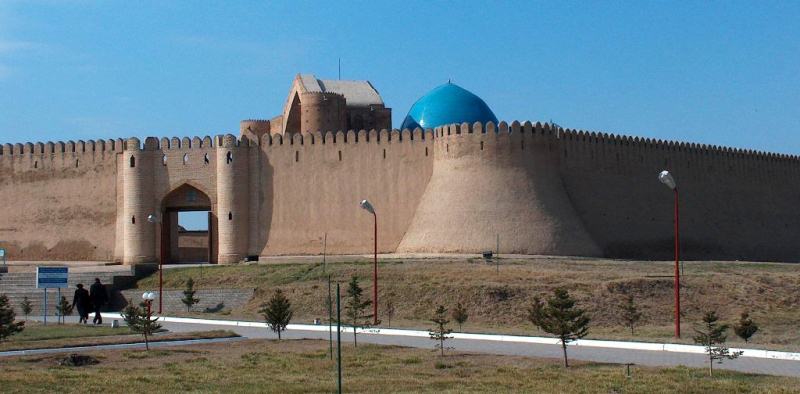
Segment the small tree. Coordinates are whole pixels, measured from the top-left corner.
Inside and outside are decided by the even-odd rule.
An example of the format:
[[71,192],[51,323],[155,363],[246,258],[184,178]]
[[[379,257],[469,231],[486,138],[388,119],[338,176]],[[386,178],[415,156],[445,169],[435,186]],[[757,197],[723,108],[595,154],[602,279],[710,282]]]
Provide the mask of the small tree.
[[385,305],[385,310],[384,315],[386,316],[387,322],[387,327],[391,327],[391,320],[392,320],[394,316],[396,311],[393,298],[390,297],[386,302]]
[[631,335],[634,335],[634,328],[643,315],[639,310],[638,307],[634,301],[633,295],[629,295],[626,300],[621,306],[621,316],[622,321],[626,327],[630,328]]
[[126,323],[131,331],[142,334],[144,338],[147,350],[149,351],[149,336],[161,328],[161,325],[157,323],[159,317],[153,317],[152,311],[148,308],[146,304],[142,303],[141,307],[134,305],[131,299],[121,313],[121,317]]
[[32,304],[27,296],[25,296],[20,304],[20,306],[24,315],[26,320],[32,311]]
[[533,301],[527,311],[528,315],[527,318],[538,330],[542,330],[542,328],[538,323],[543,320],[542,310],[543,312],[543,304],[541,298],[535,295]]
[[285,331],[293,315],[291,304],[287,298],[280,289],[276,289],[276,290],[268,302],[261,305],[259,313],[261,313],[270,329],[278,334],[278,339],[281,340],[281,332]]
[[725,345],[727,337],[727,331],[729,327],[727,324],[719,324],[717,314],[713,311],[705,313],[701,324],[693,329],[697,335],[693,337],[695,343],[703,345],[709,357],[709,376],[713,376],[713,366],[714,360],[721,364],[724,359],[734,359],[739,357],[743,352],[739,351],[735,352],[731,352]]
[[452,312],[452,318],[458,323],[460,332],[462,330],[462,326],[468,319],[468,313],[465,307],[459,302],[458,302],[455,308]]
[[196,291],[194,288],[194,282],[192,278],[189,278],[186,284],[186,288],[183,292],[184,296],[181,300],[187,307],[187,312],[191,312],[191,307],[196,304],[201,300],[195,297]]
[[748,312],[743,312],[738,323],[734,325],[734,330],[735,334],[745,341],[746,344],[749,340],[759,329],[758,325],[750,318]]
[[372,305],[372,301],[363,298],[363,290],[360,286],[356,275],[353,275],[349,283],[347,291],[348,299],[345,306],[345,311],[346,317],[350,322],[353,328],[354,338],[354,345],[357,346],[357,329],[360,327],[370,327],[369,319],[373,316],[367,313],[368,307]]
[[435,348],[441,350],[441,356],[444,356],[444,352],[445,348],[444,344],[446,340],[452,338],[449,334],[453,331],[446,326],[450,321],[446,318],[447,314],[447,309],[440,304],[435,311],[434,316],[431,320],[437,326],[428,332],[431,339],[437,342]]
[[70,304],[67,300],[63,295],[56,306],[56,311],[58,312],[59,324],[64,324],[67,316],[72,314],[72,308]]
[[529,320],[536,326],[548,333],[558,337],[562,345],[563,354],[565,367],[569,367],[567,355],[567,344],[578,339],[582,338],[588,334],[588,327],[590,320],[583,309],[574,307],[576,303],[565,289],[558,288],[554,290],[554,295],[543,302],[537,296],[529,310]]
[[24,330],[24,322],[15,322],[15,313],[13,309],[9,304],[8,297],[4,294],[0,294],[0,342],[4,341],[8,337]]

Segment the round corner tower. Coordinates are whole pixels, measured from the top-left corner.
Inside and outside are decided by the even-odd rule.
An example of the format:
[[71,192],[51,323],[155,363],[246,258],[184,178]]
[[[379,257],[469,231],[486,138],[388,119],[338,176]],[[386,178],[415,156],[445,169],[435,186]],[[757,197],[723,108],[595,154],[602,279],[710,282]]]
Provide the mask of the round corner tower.
[[126,149],[122,155],[123,195],[124,204],[123,209],[123,263],[130,265],[142,263],[150,263],[156,261],[155,252],[155,225],[147,220],[148,216],[155,213],[154,209],[152,156],[157,147],[157,139],[150,137],[145,140],[144,149],[140,149],[140,140],[136,137],[128,139]]
[[249,221],[248,210],[248,155],[249,151],[247,146],[241,146],[233,135],[228,134],[217,138],[217,161],[216,165],[217,185],[218,258],[218,262],[223,264],[237,262],[246,257],[248,240],[248,225]]
[[346,110],[346,100],[344,96],[340,94],[328,92],[306,92],[300,94],[301,110],[301,132],[328,131],[333,131],[346,130],[347,123]]
[[271,132],[271,123],[269,120],[253,119],[249,119],[240,121],[240,135],[245,136],[252,141],[260,141],[262,136]]

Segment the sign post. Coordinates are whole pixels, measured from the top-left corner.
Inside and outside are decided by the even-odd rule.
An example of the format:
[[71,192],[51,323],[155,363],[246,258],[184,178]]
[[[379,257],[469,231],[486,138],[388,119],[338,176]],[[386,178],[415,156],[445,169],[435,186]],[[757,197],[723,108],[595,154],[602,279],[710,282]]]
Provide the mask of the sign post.
[[60,296],[60,288],[68,288],[68,267],[49,267],[37,266],[36,287],[43,289],[44,293],[43,318],[44,324],[45,326],[47,323],[47,288],[58,288]]

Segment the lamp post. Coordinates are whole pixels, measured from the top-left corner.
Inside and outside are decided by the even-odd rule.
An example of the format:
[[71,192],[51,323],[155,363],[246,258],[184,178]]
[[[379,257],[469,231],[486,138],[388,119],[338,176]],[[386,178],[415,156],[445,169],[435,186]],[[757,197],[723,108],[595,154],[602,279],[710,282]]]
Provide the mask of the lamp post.
[[360,202],[359,206],[374,215],[374,258],[373,281],[373,325],[378,325],[378,292],[377,290],[378,286],[377,263],[377,216],[374,208],[367,199],[365,199]]
[[664,170],[658,176],[659,181],[674,191],[674,254],[675,258],[674,277],[675,327],[675,337],[680,339],[680,282],[679,259],[679,253],[680,249],[679,240],[679,198],[677,185],[673,177],[668,171]]
[[163,223],[156,214],[152,214],[147,217],[148,222],[155,224],[155,223],[159,223],[158,229],[161,230],[161,239],[159,265],[159,294],[159,305],[158,312],[160,316],[162,313],[162,308],[163,304],[162,300],[163,288],[163,265],[165,258],[165,252],[164,232],[162,227]]
[[152,301],[156,298],[156,294],[155,292],[147,291],[142,294],[142,298],[146,306],[148,319],[151,317],[151,307]]

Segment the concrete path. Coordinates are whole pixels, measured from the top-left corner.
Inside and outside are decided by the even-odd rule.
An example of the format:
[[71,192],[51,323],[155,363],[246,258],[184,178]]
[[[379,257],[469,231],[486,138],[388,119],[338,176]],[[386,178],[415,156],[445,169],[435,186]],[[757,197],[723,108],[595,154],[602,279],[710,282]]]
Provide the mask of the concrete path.
[[[625,364],[630,363],[646,366],[681,366],[708,368],[708,359],[697,346],[609,341],[582,341],[586,344],[572,344],[567,348],[570,359],[595,362]],[[454,333],[455,338],[448,341],[447,346],[453,347],[455,352],[469,352],[562,359],[561,347],[554,338]],[[727,360],[722,364],[715,364],[715,369],[725,369],[744,372],[796,377],[800,377],[800,354],[747,349],[744,357],[733,360]],[[160,325],[173,332],[188,332],[208,330],[230,330],[246,338],[258,338],[277,339],[277,335],[273,333],[260,322],[210,320],[164,317]],[[358,342],[365,343],[433,349],[434,343],[426,337],[424,331],[388,329],[368,330],[358,332]],[[286,339],[318,339],[327,340],[329,336],[327,326],[292,324],[281,336]],[[343,328],[342,341],[348,343],[353,341],[352,328]],[[115,320],[121,321],[118,313],[103,313],[106,325]],[[335,341],[336,333],[335,326],[332,333]],[[106,348],[94,347],[82,351]],[[67,321],[73,321],[76,317],[70,317]],[[628,348],[614,348],[621,345]]]
[[[567,348],[570,358],[578,360],[620,364],[629,363],[650,366],[685,366],[703,368],[708,367],[708,359],[706,355],[698,352],[697,346],[677,345],[669,350],[664,349],[664,345],[627,342],[599,341],[585,341],[588,345],[572,345]],[[484,335],[484,337],[496,337],[491,340],[480,339],[480,334],[455,334],[457,338],[449,340],[448,346],[454,347],[456,351],[552,358],[562,358],[561,346],[552,338],[498,336]],[[774,352],[777,357],[788,358],[784,360],[772,358],[765,358],[767,351],[747,350],[752,356],[731,360],[727,360],[722,364],[716,364],[715,368],[763,374],[800,377],[800,356],[796,353]],[[207,321],[202,322],[198,319],[167,318],[161,323],[164,328],[174,332],[183,332],[214,329],[229,330],[248,338],[265,338],[276,339],[277,336],[258,322]],[[420,331],[383,329],[358,332],[358,342],[432,349],[435,344]],[[290,325],[288,330],[282,334],[282,338],[297,339],[328,339],[327,326]],[[616,343],[627,344],[632,347],[662,346],[661,350],[620,349],[612,347]],[[342,338],[343,342],[352,342],[353,338],[352,329],[343,329]],[[334,327],[333,335],[335,340],[336,331]],[[113,318],[114,314],[109,314],[109,318]]]

